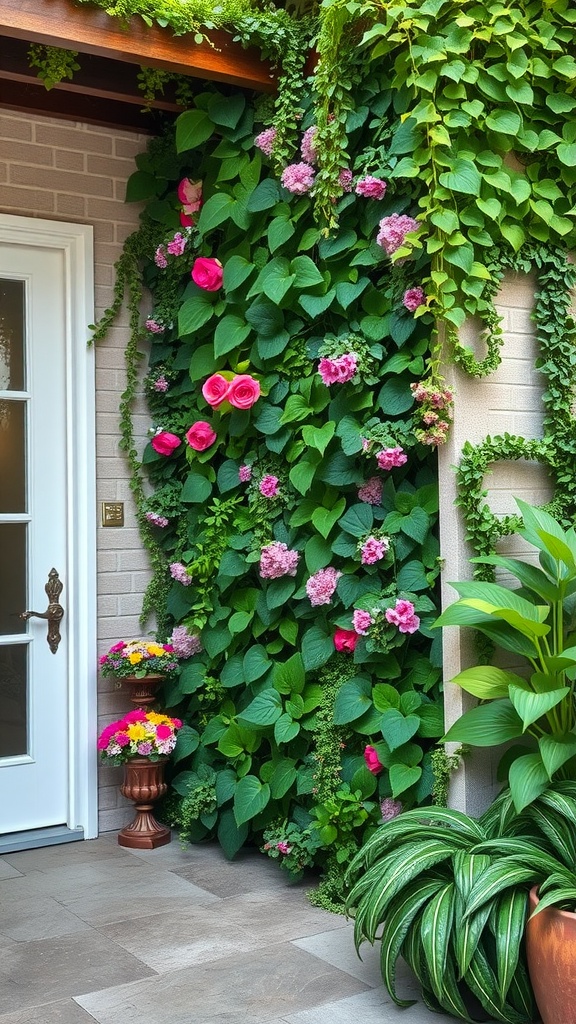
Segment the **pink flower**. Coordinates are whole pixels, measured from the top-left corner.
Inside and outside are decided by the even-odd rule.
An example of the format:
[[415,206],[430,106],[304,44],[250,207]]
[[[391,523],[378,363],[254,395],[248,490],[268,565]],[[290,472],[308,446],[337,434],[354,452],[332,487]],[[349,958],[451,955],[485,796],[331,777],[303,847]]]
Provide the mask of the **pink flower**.
[[290,550],[287,545],[281,542],[273,542],[261,548],[260,565],[260,574],[261,578],[276,579],[287,575],[292,577],[296,575],[297,568],[300,556],[298,551]]
[[115,736],[115,741],[120,747],[124,747],[130,744],[130,740],[129,736],[125,733],[120,732]]
[[311,166],[307,163],[292,164],[287,166],[282,173],[281,182],[284,187],[293,194],[302,195],[310,191],[314,183],[314,172]]
[[186,434],[186,440],[190,447],[197,451],[202,452],[211,446],[217,440],[217,435],[209,423],[205,421],[196,421],[189,429]]
[[376,454],[377,463],[379,468],[384,470],[388,470],[399,467],[407,462],[407,456],[401,446],[384,449]]
[[386,797],[381,801],[380,806],[382,819],[383,823],[392,820],[402,812],[403,806],[401,802],[393,799],[392,797]]
[[328,567],[319,571],[308,578],[306,585],[306,592],[312,606],[317,606],[331,603],[331,600],[336,589],[338,581],[342,573],[332,567]]
[[223,279],[223,268],[221,262],[215,258],[198,257],[194,262],[191,273],[192,280],[201,288],[207,291],[217,291],[222,287]]
[[303,133],[300,152],[301,151],[302,158],[308,165],[314,165],[316,162],[318,154],[316,149],[314,146],[314,139],[317,133],[317,126],[312,126]]
[[255,146],[259,148],[266,156],[270,157],[272,155],[273,145],[278,131],[272,127],[263,131],[255,137],[254,142]]
[[151,440],[151,445],[158,454],[165,456],[170,456],[177,447],[181,444],[181,439],[174,434],[166,431],[158,431]]
[[385,195],[387,188],[387,183],[381,179],[370,175],[366,175],[357,182],[355,190],[356,194],[366,198],[372,198],[376,200],[381,200]]
[[170,639],[173,651],[177,657],[184,659],[191,657],[202,650],[202,646],[200,638],[197,634],[190,634],[185,626],[178,626],[173,629]]
[[259,382],[249,375],[242,374],[235,377],[232,381],[229,388],[227,399],[232,406],[241,410],[246,410],[251,408],[259,398],[261,391]]
[[416,220],[406,215],[400,215],[396,213],[382,219],[379,223],[379,231],[376,240],[378,245],[382,247],[388,255],[392,255],[396,250],[402,246],[405,237],[408,233],[417,231],[420,226]]
[[353,177],[352,173],[350,169],[344,168],[339,172],[338,181],[344,193],[350,193],[352,190],[352,183]]
[[259,486],[259,491],[264,497],[271,498],[278,496],[279,492],[279,481],[277,477],[268,473],[261,479]]
[[202,205],[202,182],[184,178],[179,184],[177,192],[179,200],[184,208],[180,214],[180,219],[182,226],[193,226],[195,222],[193,215],[199,211]]
[[192,582],[191,576],[187,573],[186,568],[181,562],[175,562],[170,564],[169,568],[171,577],[178,582],[185,586],[189,586]]
[[158,392],[167,392],[169,385],[169,383],[165,376],[161,375],[154,381],[153,385],[153,389]]
[[418,286],[405,290],[402,301],[405,308],[412,312],[413,312],[426,302],[426,295],[421,287]]
[[405,599],[398,599],[394,608],[387,609],[385,613],[386,620],[390,623],[398,626],[399,632],[404,633],[413,633],[417,631],[420,625],[420,620],[414,611],[414,605],[409,601]]
[[202,387],[202,394],[208,404],[214,408],[218,408],[220,404],[228,398],[228,394],[231,386],[229,381],[220,374],[216,372],[206,380]]
[[154,259],[156,266],[161,269],[165,269],[168,265],[164,246],[161,245],[156,248]]
[[380,761],[378,754],[375,748],[369,745],[365,747],[364,753],[364,757],[367,768],[372,774],[376,775],[380,773],[384,767]]
[[243,483],[249,482],[252,476],[252,468],[249,464],[245,464],[240,467],[238,473],[239,481]]
[[335,649],[340,652],[352,653],[357,645],[359,638],[358,634],[353,630],[338,628],[335,632],[333,639]]
[[374,620],[368,612],[360,609],[355,609],[353,613],[353,626],[356,633],[360,635],[368,635],[368,631]]
[[390,544],[388,538],[378,538],[371,536],[366,539],[361,548],[361,558],[362,564],[374,564],[384,558],[389,550]]
[[318,366],[318,370],[323,382],[327,386],[336,383],[345,383],[353,378],[357,370],[357,356],[353,353],[346,353],[334,359],[323,357],[319,360]]
[[169,521],[167,518],[152,511],[145,512],[145,518],[154,525],[163,528],[169,525]]
[[167,252],[172,255],[179,256],[184,252],[186,245],[186,240],[180,232],[176,232],[172,240],[167,245]]
[[381,478],[375,476],[368,479],[358,490],[358,497],[360,501],[374,505],[378,505],[381,503],[383,486]]
[[290,844],[286,841],[279,841],[276,846],[280,853],[286,855],[290,853],[292,848]]
[[153,749],[153,744],[149,741],[141,741],[137,746],[137,750],[140,755],[145,756],[149,755]]
[[164,332],[165,328],[155,320],[150,318],[145,321],[145,326],[148,331],[152,333],[158,334]]
[[172,736],[172,730],[169,725],[163,724],[158,724],[156,728],[156,735],[159,740],[166,740]]

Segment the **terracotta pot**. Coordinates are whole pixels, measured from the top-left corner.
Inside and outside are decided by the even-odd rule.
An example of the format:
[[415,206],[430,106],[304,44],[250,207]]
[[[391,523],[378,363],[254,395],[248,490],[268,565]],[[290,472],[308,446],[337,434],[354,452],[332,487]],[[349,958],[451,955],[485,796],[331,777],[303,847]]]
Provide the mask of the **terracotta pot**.
[[135,802],[136,815],[133,821],[118,833],[118,845],[134,849],[152,849],[166,844],[171,841],[170,829],[158,823],[152,814],[153,804],[165,794],[168,785],[164,782],[164,767],[167,757],[155,762],[145,757],[133,758],[124,765],[124,781],[120,788],[122,795]]
[[138,707],[146,707],[154,703],[156,691],[165,679],[164,675],[160,674],[150,674],[142,678],[134,676],[123,677],[120,681],[122,686],[129,690],[130,699],[133,704]]
[[[576,1024],[576,914],[551,907],[528,919],[526,927],[526,947],[529,973],[537,1005],[544,1024]],[[537,887],[533,887],[529,896],[530,914],[538,904]]]

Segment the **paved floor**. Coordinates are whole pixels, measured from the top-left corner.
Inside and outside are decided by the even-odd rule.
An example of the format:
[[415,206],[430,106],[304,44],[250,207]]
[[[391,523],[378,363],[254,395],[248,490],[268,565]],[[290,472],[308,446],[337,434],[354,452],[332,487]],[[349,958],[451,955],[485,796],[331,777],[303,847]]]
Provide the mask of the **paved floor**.
[[[276,863],[254,851],[243,851],[237,861],[228,863],[216,845],[198,846],[182,850],[177,841],[155,851],[132,852],[120,848],[112,834],[94,841],[72,843],[0,857],[0,1024],[187,1024],[358,1024],[445,1024],[450,1018],[428,1012],[422,1003],[401,1011],[390,1001],[380,981],[376,949],[366,946],[362,962],[356,955],[349,921],[309,905],[304,884],[290,885]],[[414,993],[407,975],[398,987],[406,996]]]

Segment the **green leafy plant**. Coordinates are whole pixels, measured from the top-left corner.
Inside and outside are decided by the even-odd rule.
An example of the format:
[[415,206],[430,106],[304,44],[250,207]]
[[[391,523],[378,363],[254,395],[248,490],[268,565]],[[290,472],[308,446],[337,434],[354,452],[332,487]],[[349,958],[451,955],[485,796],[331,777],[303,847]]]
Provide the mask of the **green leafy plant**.
[[574,684],[576,677],[576,652],[574,628],[574,611],[576,588],[576,533],[573,528],[565,529],[547,512],[518,501],[522,519],[520,535],[538,551],[539,567],[524,561],[496,555],[481,556],[473,561],[499,567],[512,574],[521,585],[514,590],[484,580],[453,584],[461,597],[437,619],[436,626],[460,625],[477,629],[496,645],[513,654],[524,666],[513,672],[491,665],[474,666],[459,673],[452,681],[483,702],[467,712],[451,726],[444,739],[457,740],[477,747],[515,742],[502,759],[502,773],[506,772],[516,809],[520,811],[544,791],[555,778],[574,778],[576,751],[576,709],[574,701]]

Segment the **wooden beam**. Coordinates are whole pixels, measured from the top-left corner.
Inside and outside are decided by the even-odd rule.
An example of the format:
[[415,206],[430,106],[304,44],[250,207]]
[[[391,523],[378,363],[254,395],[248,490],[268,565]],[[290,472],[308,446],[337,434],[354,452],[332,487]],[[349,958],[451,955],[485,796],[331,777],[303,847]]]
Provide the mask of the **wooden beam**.
[[155,110],[144,112],[132,102],[117,101],[113,99],[97,97],[74,92],[55,90],[47,91],[42,84],[33,84],[4,79],[0,75],[0,108],[35,115],[41,115],[97,125],[108,128],[122,128],[126,130],[155,135],[161,131],[167,115]]
[[157,26],[149,27],[135,16],[125,28],[117,18],[107,15],[103,9],[85,5],[77,6],[70,0],[0,0],[0,34],[13,38],[65,48],[127,62],[157,67],[185,75],[223,82],[262,92],[275,92],[276,78],[269,65],[255,49],[244,50],[224,32],[211,33],[212,46],[205,43],[196,44],[191,35],[175,36]]

